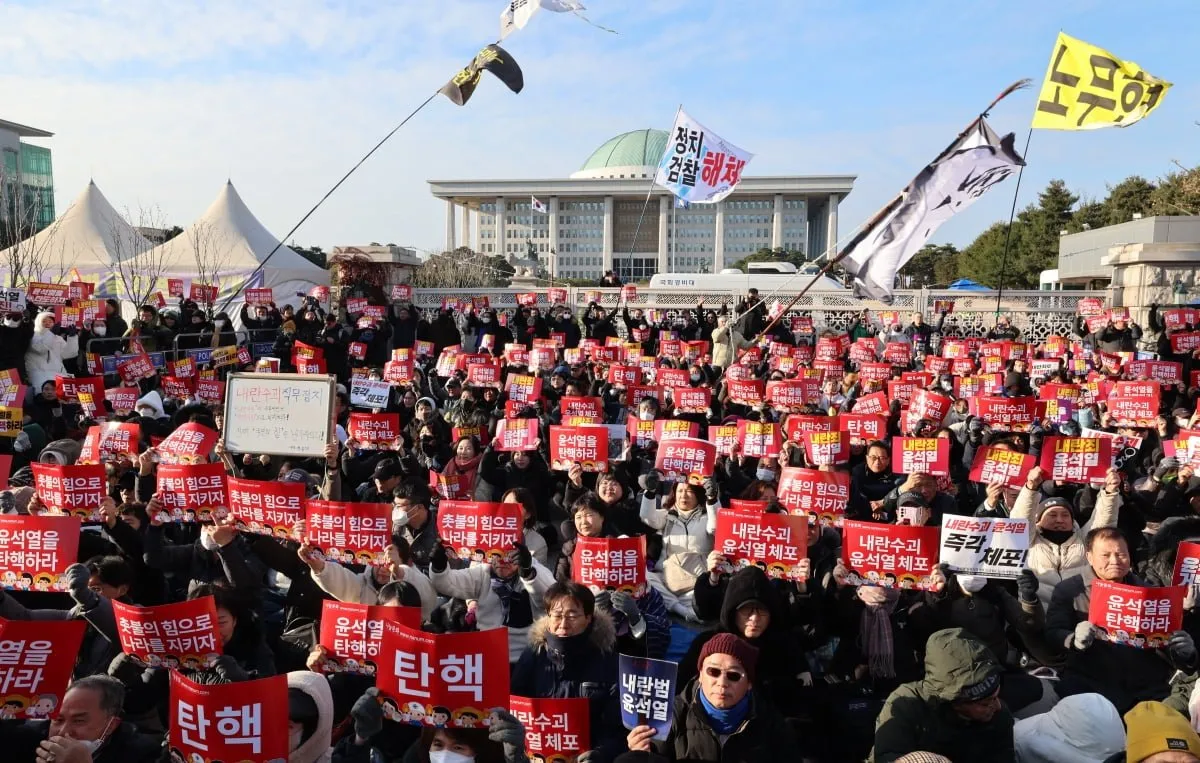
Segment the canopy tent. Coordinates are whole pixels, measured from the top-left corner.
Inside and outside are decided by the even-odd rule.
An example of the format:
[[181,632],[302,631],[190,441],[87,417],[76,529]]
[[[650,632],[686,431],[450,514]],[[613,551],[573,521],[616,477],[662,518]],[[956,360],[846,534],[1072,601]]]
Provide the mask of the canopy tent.
[[39,263],[31,271],[32,280],[64,282],[73,269],[87,281],[98,275],[102,281],[109,277],[114,261],[131,258],[148,250],[153,246],[116,211],[93,181],[89,181],[82,193],[74,199],[65,212],[48,227],[17,245],[0,253],[1,268],[10,264],[10,254],[20,247]]
[[[220,286],[219,306],[242,286],[273,289],[277,304],[283,304],[298,291],[307,292],[315,285],[330,285],[330,273],[285,246],[261,224],[246,205],[231,182],[227,182],[215,200],[203,215],[177,236],[140,255],[130,263],[143,273],[158,273],[162,279],[179,278]],[[235,303],[230,305],[231,317],[237,318],[231,311],[241,308],[240,294]],[[161,288],[166,295],[165,282]]]
[[952,290],[973,291],[991,291],[990,288],[970,279],[959,279],[949,284],[947,288]]

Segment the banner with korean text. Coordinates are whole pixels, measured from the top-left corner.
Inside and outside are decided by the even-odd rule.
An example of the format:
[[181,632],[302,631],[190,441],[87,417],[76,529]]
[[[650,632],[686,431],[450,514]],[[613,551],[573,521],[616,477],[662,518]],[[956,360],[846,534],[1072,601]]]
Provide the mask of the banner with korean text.
[[712,477],[714,464],[716,459],[716,448],[711,442],[692,437],[677,437],[662,440],[657,450],[655,468],[662,472],[665,480],[674,482],[685,481],[694,484],[700,484],[707,478]]
[[77,561],[80,532],[79,520],[70,516],[35,516],[26,515],[0,515],[0,585],[7,590],[61,591],[66,589],[60,580],[66,569]]
[[191,761],[284,761],[289,755],[288,682],[286,674],[234,683],[201,684],[193,682],[177,671],[171,671],[169,739],[172,760]]
[[114,600],[111,603],[123,653],[135,656],[154,667],[180,667],[194,670],[209,666],[213,658],[223,653],[218,627],[215,601],[211,595],[181,602],[157,606],[141,607]]
[[571,560],[572,577],[575,581],[587,586],[595,593],[607,590],[620,590],[639,595],[646,589],[646,556],[644,536],[617,538],[598,538],[579,536],[575,542],[575,550]]
[[931,584],[930,576],[937,562],[939,546],[939,527],[878,524],[873,522],[846,521],[843,528],[843,561],[850,573],[847,582],[853,585],[878,585],[891,588],[916,589],[928,589]]
[[3,646],[3,657],[0,661],[0,705],[4,719],[45,719],[58,717],[63,698],[71,681],[75,661],[70,657],[79,653],[88,624],[86,620],[0,620],[0,642]]
[[799,562],[807,555],[808,537],[808,516],[773,513],[749,510],[726,509],[718,513],[713,549],[727,560],[731,572],[749,566],[759,566],[770,579],[803,582]]
[[987,485],[997,481],[1009,487],[1016,488],[1023,487],[1030,472],[1036,464],[1036,457],[1004,447],[988,446],[977,451],[968,479]]
[[551,426],[549,435],[551,470],[565,471],[575,464],[579,464],[585,472],[606,472],[608,468],[608,432],[603,426]]
[[841,527],[844,521],[846,508],[850,495],[850,475],[844,472],[835,472],[795,467],[785,467],[781,470],[777,494],[779,502],[792,514],[806,514],[813,523],[819,522],[826,526]]
[[1138,648],[1153,649],[1165,648],[1170,635],[1182,628],[1184,598],[1187,592],[1187,586],[1146,587],[1129,585],[1096,579],[1092,581],[1088,621],[1104,630],[1110,642]]
[[327,560],[368,565],[379,565],[387,563],[385,549],[391,542],[391,504],[324,501],[320,500],[306,501],[306,541],[320,549]]
[[104,465],[73,465],[63,466],[36,462],[29,465],[34,477],[34,487],[39,498],[49,509],[88,521],[98,521],[100,517],[100,508],[106,496],[107,479]]
[[305,516],[304,503],[306,496],[306,484],[297,482],[261,481],[228,476],[227,481],[228,498],[227,503],[229,514],[235,518],[239,529],[253,533],[291,539],[294,527]]
[[163,521],[188,522],[207,521],[213,519],[223,519],[227,514],[227,478],[224,463],[210,463],[180,464],[160,464],[157,470],[157,494],[165,515],[158,518]]
[[591,749],[590,734],[590,700],[585,697],[561,699],[530,698],[513,695],[509,700],[509,710],[521,723],[525,729],[526,753],[548,763],[573,760],[581,753]]
[[1030,540],[1029,519],[965,517],[947,514],[943,516],[939,560],[955,572],[1001,579],[1015,579],[1026,565]]
[[517,543],[523,543],[523,513],[521,504],[452,500],[444,500],[439,505],[437,514],[438,532],[441,541],[455,550],[461,560],[487,561],[495,556],[505,557],[512,551]]

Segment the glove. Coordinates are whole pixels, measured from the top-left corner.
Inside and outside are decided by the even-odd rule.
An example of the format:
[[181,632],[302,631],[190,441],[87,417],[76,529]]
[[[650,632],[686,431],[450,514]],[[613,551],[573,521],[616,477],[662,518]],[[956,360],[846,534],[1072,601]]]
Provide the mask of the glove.
[[219,677],[229,683],[249,680],[250,676],[236,661],[232,656],[223,654],[216,657],[213,662],[212,669]]
[[612,594],[607,589],[594,594],[595,609],[606,612],[611,614],[613,610],[613,605],[611,597]]
[[134,655],[122,653],[114,657],[108,668],[108,674],[128,686],[138,684],[141,680],[142,675],[149,666]]
[[1153,471],[1152,476],[1155,481],[1161,481],[1168,471],[1179,469],[1180,465],[1179,461],[1173,457],[1168,457],[1163,459]]
[[639,485],[648,497],[652,498],[656,496],[660,485],[660,476],[656,470],[652,470],[641,475],[638,479]]
[[642,615],[636,601],[628,592],[622,591],[616,591],[611,594],[613,607],[624,613],[631,627],[636,626],[642,618]]
[[1088,649],[1094,642],[1096,635],[1097,628],[1088,621],[1082,621],[1076,627],[1072,639],[1072,646],[1076,649],[1082,651]]
[[382,731],[384,718],[382,706],[378,699],[379,690],[375,687],[370,687],[356,700],[351,710],[351,716],[354,721],[355,734],[360,739],[366,741]]
[[714,503],[718,500],[719,494],[718,487],[713,479],[710,477],[704,480],[703,484],[706,500],[710,504]]
[[1174,663],[1181,666],[1191,666],[1195,664],[1198,655],[1194,640],[1188,632],[1181,630],[1172,634],[1168,640],[1168,651],[1171,658]]
[[533,559],[528,547],[520,543],[516,543],[515,546],[517,553],[517,561],[520,577],[527,580],[534,578]]
[[99,603],[100,597],[88,587],[91,573],[87,565],[76,563],[68,567],[62,576],[62,581],[75,601],[86,611],[90,610]]
[[437,572],[441,572],[445,571],[448,565],[448,555],[445,546],[440,541],[436,543],[430,558],[430,566],[432,571]]
[[510,713],[497,708],[494,712],[498,718],[489,726],[488,740],[502,744],[506,763],[527,763],[528,759],[525,753],[525,731],[521,722]]
[[1016,582],[1020,601],[1031,604],[1037,602],[1037,593],[1039,586],[1039,581],[1033,571],[1028,569],[1024,569],[1019,574]]

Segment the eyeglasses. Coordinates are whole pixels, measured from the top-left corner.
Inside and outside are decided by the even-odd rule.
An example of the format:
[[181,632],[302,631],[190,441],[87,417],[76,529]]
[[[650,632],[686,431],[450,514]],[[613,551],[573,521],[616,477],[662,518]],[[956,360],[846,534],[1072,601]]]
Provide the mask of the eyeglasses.
[[725,680],[731,683],[739,683],[745,675],[735,670],[726,670],[724,671],[719,668],[709,666],[704,668],[705,674],[711,678],[716,679],[720,679],[723,675]]
[[553,621],[562,621],[571,622],[586,616],[579,612],[566,612],[557,611],[548,613],[548,618]]

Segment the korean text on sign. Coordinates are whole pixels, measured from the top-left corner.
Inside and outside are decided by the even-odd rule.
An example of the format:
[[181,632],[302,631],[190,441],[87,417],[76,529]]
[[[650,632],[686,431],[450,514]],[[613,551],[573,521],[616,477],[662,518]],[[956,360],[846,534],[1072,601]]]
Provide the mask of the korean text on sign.
[[1029,520],[1004,518],[993,519],[943,515],[939,562],[949,565],[954,572],[1004,579],[1015,579],[1026,564],[1029,546]]
[[672,724],[677,668],[675,663],[647,658],[633,657],[621,654],[619,658],[619,684],[622,724],[629,729],[644,725],[652,727],[656,730],[655,739],[661,740],[666,739]]
[[1187,586],[1147,587],[1121,584],[1097,579],[1092,583],[1088,621],[1105,631],[1110,642],[1138,648],[1155,649],[1165,647],[1170,634],[1182,628],[1183,607]]

